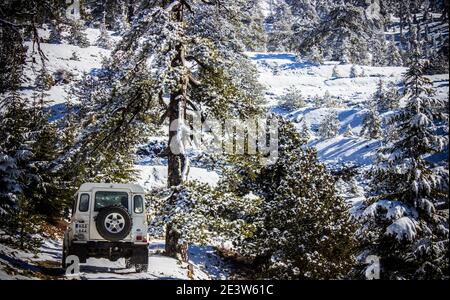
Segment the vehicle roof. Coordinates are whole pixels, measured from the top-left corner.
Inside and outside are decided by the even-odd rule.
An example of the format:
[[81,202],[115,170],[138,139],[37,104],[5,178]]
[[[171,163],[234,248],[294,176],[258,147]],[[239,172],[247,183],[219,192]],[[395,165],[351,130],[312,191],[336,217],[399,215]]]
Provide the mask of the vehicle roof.
[[89,192],[96,188],[105,189],[127,189],[131,190],[132,193],[145,193],[145,191],[143,187],[137,184],[127,184],[107,183],[85,183],[80,186],[80,187],[77,192]]

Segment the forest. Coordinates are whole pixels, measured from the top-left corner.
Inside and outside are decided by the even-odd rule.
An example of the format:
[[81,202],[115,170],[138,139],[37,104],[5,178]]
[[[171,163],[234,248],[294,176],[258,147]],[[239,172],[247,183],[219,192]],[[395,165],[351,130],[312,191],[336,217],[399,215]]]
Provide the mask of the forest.
[[107,273],[111,278],[130,279],[186,278],[185,264],[194,268],[195,279],[408,279],[449,279],[448,124],[449,101],[448,28],[448,0],[90,0],[71,1],[47,0],[2,0],[0,10],[0,279],[63,279],[65,274],[50,271],[60,259],[62,233],[70,219],[74,194],[83,182],[137,183],[145,187],[149,221],[148,232],[157,250],[149,248],[149,272],[132,277],[121,273],[119,264],[108,265],[113,272],[104,271],[107,261],[88,262],[81,279],[96,279]]

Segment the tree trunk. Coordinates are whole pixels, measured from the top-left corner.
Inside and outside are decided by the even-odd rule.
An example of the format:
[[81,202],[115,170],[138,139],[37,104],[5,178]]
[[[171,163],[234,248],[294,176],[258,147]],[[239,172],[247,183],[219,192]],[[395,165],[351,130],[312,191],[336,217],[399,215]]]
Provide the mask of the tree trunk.
[[[184,112],[185,102],[183,97],[186,95],[186,89],[187,85],[183,83],[183,88],[178,92],[172,95],[169,104],[169,121],[170,119],[169,138],[168,165],[168,187],[171,188],[181,186],[185,178],[185,168],[188,166],[186,162],[187,158],[184,152],[184,145],[182,145],[181,133],[184,119]],[[180,234],[176,226],[176,224],[168,223],[166,227],[166,238],[165,249],[166,255],[187,261],[187,245],[179,243]],[[172,205],[176,205],[176,201],[178,196],[178,191],[174,190],[173,194],[169,199]],[[176,123],[176,127],[172,125]],[[186,83],[185,79],[182,80]]]
[[[182,185],[186,174],[185,169],[187,166],[183,142],[181,137],[185,118],[185,111],[187,95],[187,91],[189,76],[185,75],[180,80],[180,90],[173,92],[170,96],[169,109],[169,116],[168,173],[168,187],[171,188]],[[168,223],[166,227],[165,255],[178,258],[187,262],[187,245],[179,242],[181,236],[176,224]],[[172,67],[176,68],[185,65],[184,52],[184,45],[180,44],[176,46],[177,55],[172,62]],[[183,18],[182,7],[173,12],[177,21],[182,22]],[[175,189],[168,201],[174,205],[178,196],[178,192]]]

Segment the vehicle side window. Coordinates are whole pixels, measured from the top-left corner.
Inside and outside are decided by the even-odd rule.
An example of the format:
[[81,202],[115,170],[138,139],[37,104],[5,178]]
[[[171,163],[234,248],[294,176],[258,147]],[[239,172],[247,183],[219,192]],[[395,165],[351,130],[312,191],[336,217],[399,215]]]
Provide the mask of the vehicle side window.
[[144,204],[143,197],[140,195],[135,195],[133,199],[134,199],[133,203],[134,209],[134,213],[140,214],[143,213],[144,209]]
[[79,211],[82,212],[87,212],[89,209],[89,201],[90,199],[89,194],[81,194],[80,198],[79,207]]

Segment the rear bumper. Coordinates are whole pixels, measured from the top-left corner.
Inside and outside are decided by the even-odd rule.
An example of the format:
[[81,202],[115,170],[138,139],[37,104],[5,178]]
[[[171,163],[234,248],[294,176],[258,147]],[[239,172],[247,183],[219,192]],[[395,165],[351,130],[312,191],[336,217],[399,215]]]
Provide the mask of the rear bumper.
[[73,242],[70,247],[69,254],[78,256],[80,263],[85,263],[88,258],[106,258],[113,261],[123,258],[130,259],[132,264],[148,264],[148,243],[139,243],[139,244],[128,242],[116,242],[94,241],[88,241],[86,242]]

